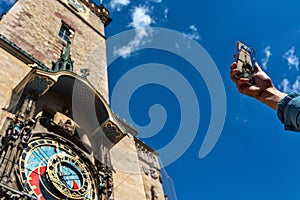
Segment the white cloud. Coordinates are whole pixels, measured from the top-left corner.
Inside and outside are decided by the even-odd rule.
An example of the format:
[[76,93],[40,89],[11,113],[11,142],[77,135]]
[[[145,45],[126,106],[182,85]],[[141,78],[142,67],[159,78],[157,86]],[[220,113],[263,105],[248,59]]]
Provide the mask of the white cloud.
[[154,22],[150,15],[149,16],[150,10],[148,7],[139,6],[141,7],[135,7],[133,12],[132,15],[132,22],[130,23],[130,27],[137,28],[137,29],[142,28],[149,27],[150,25],[150,24],[154,23]]
[[169,10],[170,9],[166,8],[164,10],[164,18],[167,19],[168,18]]
[[114,10],[120,11],[122,8],[123,7],[128,5],[129,3],[130,5],[130,0],[111,0],[109,6],[110,4],[110,7]]
[[197,31],[197,29],[195,25],[191,25],[189,28],[193,31]]
[[279,89],[286,93],[289,93],[291,90],[290,81],[289,80],[285,78],[286,79],[283,79],[281,83],[278,85]]
[[298,76],[297,79],[292,86],[292,91],[298,91],[299,93],[300,89],[300,76]]
[[268,66],[267,65],[272,54],[271,52],[271,48],[272,47],[268,46],[264,49],[263,54],[264,52],[265,56],[262,60],[262,66],[264,70],[267,70]]
[[139,6],[134,8],[131,15],[132,17],[132,22],[128,25],[131,27],[135,29],[136,33],[135,38],[130,42],[126,45],[120,48],[115,48],[114,54],[120,56],[124,58],[128,57],[134,52],[138,50],[143,45],[148,42],[147,38],[152,35],[151,34],[151,29],[147,29],[149,28],[151,24],[155,23],[149,13],[150,13],[150,8],[148,7],[143,6]]
[[282,80],[282,82],[278,85],[279,89],[281,89],[283,92],[288,93],[293,92],[291,91],[296,91],[300,92],[300,77],[299,75],[293,84],[291,84],[291,82],[287,79],[286,78]]
[[190,27],[189,25],[189,29],[188,33],[183,32],[183,36],[187,38],[188,38],[188,40],[187,45],[190,50],[191,46],[191,41],[194,40],[200,40],[201,38],[200,33],[199,35],[198,29],[195,25],[191,25]]
[[189,32],[187,33],[183,33],[184,35],[192,40],[197,40],[201,39],[201,37],[198,31],[198,29],[195,25],[191,25],[189,28]]
[[288,61],[289,69],[292,69],[294,66],[298,72],[299,70],[299,58],[296,54],[295,56],[295,48],[294,46],[286,52],[284,53],[283,58],[287,60]]
[[162,3],[162,0],[150,0],[156,3]]

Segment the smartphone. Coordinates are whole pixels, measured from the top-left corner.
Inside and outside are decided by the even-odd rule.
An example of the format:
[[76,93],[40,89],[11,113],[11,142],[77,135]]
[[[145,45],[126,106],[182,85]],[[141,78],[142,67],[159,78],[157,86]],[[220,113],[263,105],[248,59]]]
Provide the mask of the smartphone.
[[238,72],[237,76],[240,78],[249,78],[253,83],[253,79],[252,79],[255,73],[254,67],[255,59],[255,51],[251,48],[240,41],[237,41],[236,44],[236,52],[235,57],[237,65]]

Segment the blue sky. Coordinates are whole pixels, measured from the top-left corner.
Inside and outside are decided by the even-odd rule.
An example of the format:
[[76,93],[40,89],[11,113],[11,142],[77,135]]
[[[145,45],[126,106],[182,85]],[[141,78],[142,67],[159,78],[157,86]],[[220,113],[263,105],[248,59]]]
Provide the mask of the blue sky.
[[[115,67],[110,68],[109,75],[111,83],[110,87],[112,91],[116,81],[132,67],[143,63],[156,62],[162,63],[172,67],[182,73],[191,84],[197,95],[201,116],[199,123],[199,129],[193,142],[188,149],[179,159],[166,167],[169,174],[174,182],[177,198],[193,200],[246,199],[298,199],[300,195],[299,189],[300,177],[299,169],[300,165],[300,159],[298,155],[300,140],[300,134],[285,131],[277,118],[276,113],[259,102],[239,94],[229,78],[229,67],[233,60],[236,40],[242,40],[256,50],[256,59],[272,78],[277,87],[286,92],[299,89],[299,51],[300,25],[298,21],[300,13],[296,10],[300,4],[296,1],[281,1],[269,2],[253,1],[249,2],[237,1],[178,1],[174,2],[169,0],[155,1],[113,1],[120,3],[117,10],[110,9],[114,22],[107,28],[107,36],[113,35],[128,29],[151,26],[168,28],[182,33],[195,40],[204,47],[216,64],[222,77],[226,92],[227,104],[226,121],[220,137],[213,150],[204,159],[200,159],[198,154],[210,122],[211,109],[210,100],[207,87],[201,76],[196,76],[189,65],[175,56],[159,54],[159,59],[154,52],[147,52],[134,53],[122,61]],[[152,91],[149,84],[138,90],[132,98],[130,109],[135,123],[144,124],[150,123],[147,113],[150,104],[162,103],[168,113],[168,119],[163,129],[153,137],[142,139],[148,144],[158,149],[165,145],[177,134],[180,112],[177,99],[172,95],[168,89],[154,85]]]
[[[217,200],[222,199],[241,200],[256,199],[273,200],[282,199],[295,200],[300,198],[300,134],[284,130],[274,111],[259,102],[238,93],[234,85],[229,78],[229,67],[233,60],[236,40],[242,40],[256,50],[257,61],[272,78],[275,86],[286,92],[300,89],[299,63],[300,49],[300,22],[299,1],[262,1],[254,0],[250,2],[234,0],[222,1],[212,0],[208,1],[196,0],[179,1],[163,0],[148,0],[144,1],[130,0],[103,0],[104,5],[110,10],[113,21],[106,29],[106,36],[109,38],[114,35],[133,28],[161,27],[174,30],[199,43],[213,59],[222,78],[226,93],[226,119],[220,138],[210,153],[205,158],[199,159],[199,151],[210,123],[210,119],[212,106],[208,87],[205,81],[190,64],[172,53],[158,50],[141,49],[145,35],[149,36],[147,31],[139,33],[134,44],[118,51],[120,58],[109,69],[110,92],[112,92],[118,81],[122,77],[132,69],[143,64],[152,63],[160,63],[171,67],[183,75],[195,91],[201,116],[199,121],[192,121],[200,126],[192,142],[186,151],[182,152],[182,156],[167,166],[166,170],[174,183],[177,199],[182,200]],[[140,138],[155,149],[163,148],[177,134],[182,117],[181,105],[175,93],[166,86],[158,84],[146,84],[137,89],[131,97],[128,107],[132,119],[125,119],[140,126],[146,126],[151,120],[148,113],[151,106],[159,104],[165,108],[166,121],[162,129],[151,137]],[[6,11],[13,2],[4,0],[0,4],[0,12]],[[165,77],[171,80],[172,76]],[[161,157],[169,156],[165,154]]]

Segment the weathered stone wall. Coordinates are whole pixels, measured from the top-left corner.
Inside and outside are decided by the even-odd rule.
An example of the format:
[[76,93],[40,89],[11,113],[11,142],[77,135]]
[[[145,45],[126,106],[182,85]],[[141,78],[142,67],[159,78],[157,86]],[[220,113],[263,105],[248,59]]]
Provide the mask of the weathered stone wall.
[[86,7],[86,13],[78,12],[69,5],[67,0],[19,0],[4,17],[0,24],[0,34],[4,35],[11,41],[15,43],[20,47],[50,68],[52,67],[52,63],[57,61],[63,48],[67,44],[64,40],[58,36],[62,21],[76,31],[72,40],[71,52],[74,63],[74,72],[80,74],[80,69],[90,69],[90,74],[87,79],[99,90],[107,101],[108,99],[107,70],[106,61],[106,57],[104,33],[104,27],[100,19]]
[[[155,168],[154,168],[148,163],[140,159],[140,170],[144,173],[142,173],[143,175],[142,176],[144,184],[144,188],[146,195],[146,199],[148,200],[152,200],[151,188],[153,185],[154,189],[154,190],[157,196],[157,200],[164,200],[164,193],[162,184],[161,179],[161,177],[159,169]],[[157,178],[153,178],[151,174],[151,170],[159,177]],[[147,172],[148,170],[149,174]]]
[[0,128],[2,127],[4,122],[8,116],[10,116],[8,112],[6,110],[8,107],[11,99],[12,93],[12,91],[26,75],[26,74],[32,69],[9,53],[0,48],[0,102]]
[[164,200],[164,193],[163,189],[161,176],[160,171],[161,166],[160,165],[158,157],[159,156],[152,148],[148,146],[143,142],[138,139],[135,139],[137,152],[138,154],[140,171],[142,172],[142,175],[146,197],[147,200],[152,200],[153,198],[157,200]]
[[142,174],[139,163],[138,156],[134,141],[133,136],[125,136],[117,145],[112,148],[111,153],[112,164],[115,171],[113,176],[114,180],[114,200],[146,200],[146,198],[143,181]]
[[[49,67],[57,60],[64,45],[65,41],[58,36],[62,20],[75,30],[75,34],[71,45],[72,58],[74,61],[74,71],[80,75],[80,69],[86,68],[90,70],[90,74],[88,78],[92,85],[97,88],[107,101],[108,99],[108,88],[105,44],[105,40],[99,33],[104,34],[104,28],[99,18],[93,13],[88,11],[85,13],[80,13],[67,6],[67,0],[18,0],[7,15],[0,22],[0,34],[5,35],[8,39],[45,64]],[[139,159],[135,143],[133,136],[129,135],[124,138],[115,146],[111,150],[111,158],[113,167],[115,171],[113,175],[114,181],[114,189],[113,200],[148,200],[151,196],[150,187],[154,186],[160,200],[163,200],[163,193],[161,184],[159,180],[145,175],[141,168],[142,164]],[[0,47],[0,128],[9,114],[5,111],[10,101],[12,91],[29,72],[31,68]],[[37,106],[38,110],[42,108],[43,99]]]

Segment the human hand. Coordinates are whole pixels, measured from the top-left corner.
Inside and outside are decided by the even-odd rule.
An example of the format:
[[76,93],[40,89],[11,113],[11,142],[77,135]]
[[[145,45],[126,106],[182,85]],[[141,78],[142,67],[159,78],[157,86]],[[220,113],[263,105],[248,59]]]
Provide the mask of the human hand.
[[233,82],[235,82],[237,88],[240,93],[244,94],[257,99],[258,100],[267,105],[275,110],[277,110],[278,103],[284,98],[287,94],[281,92],[275,88],[270,77],[263,71],[257,63],[255,63],[255,67],[254,69],[256,73],[253,75],[254,83],[253,85],[248,78],[238,78],[237,75],[238,71],[236,62],[231,65],[230,72],[230,77]]
[[253,85],[248,78],[238,78],[237,75],[238,71],[236,62],[235,62],[231,65],[230,70],[230,77],[233,82],[235,82],[237,88],[240,93],[253,97],[257,99],[263,98],[265,92],[266,90],[275,88],[270,77],[263,71],[257,63],[255,63],[254,71],[256,72],[253,77],[254,81]]

